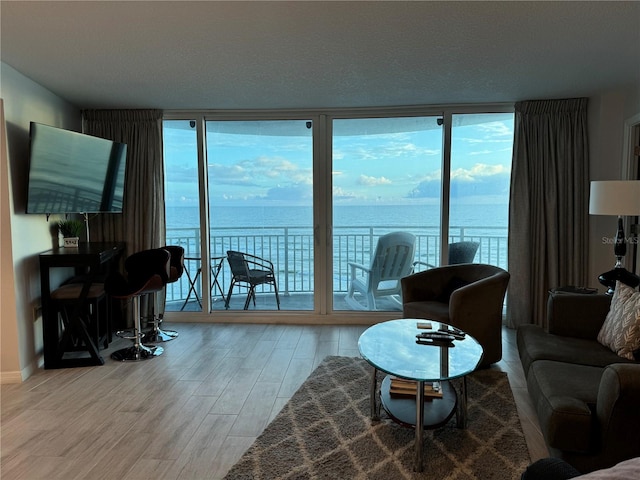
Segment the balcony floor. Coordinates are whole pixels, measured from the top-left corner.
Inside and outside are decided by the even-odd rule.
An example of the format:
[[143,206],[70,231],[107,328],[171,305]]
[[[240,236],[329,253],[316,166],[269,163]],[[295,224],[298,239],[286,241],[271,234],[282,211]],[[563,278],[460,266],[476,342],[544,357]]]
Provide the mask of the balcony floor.
[[[280,295],[280,304],[281,310],[292,311],[298,311],[313,310],[313,295],[310,293],[304,294],[299,292],[298,294]],[[202,308],[196,300],[192,297],[185,305],[183,300],[167,302],[166,311],[171,312],[176,312],[180,311],[191,312],[201,311]],[[274,293],[267,294],[258,294],[256,297],[256,306],[251,302],[249,306],[249,310],[276,310],[277,308]],[[345,301],[346,293],[341,292],[333,294],[333,300],[334,310],[339,311],[354,311]],[[246,294],[241,293],[232,295],[230,303],[230,310],[243,310]],[[379,311],[402,311],[401,307],[396,303],[390,300],[382,299],[378,301]],[[219,296],[213,298],[212,307],[213,311],[221,311],[225,310],[224,300]]]

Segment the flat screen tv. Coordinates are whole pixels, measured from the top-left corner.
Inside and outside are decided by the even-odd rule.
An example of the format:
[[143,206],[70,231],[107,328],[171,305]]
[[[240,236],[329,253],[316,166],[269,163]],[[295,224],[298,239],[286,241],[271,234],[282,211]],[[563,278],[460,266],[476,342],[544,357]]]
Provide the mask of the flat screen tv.
[[122,213],[127,149],[125,144],[42,124],[31,122],[30,129],[30,154],[27,205],[26,212],[40,214],[85,213]]

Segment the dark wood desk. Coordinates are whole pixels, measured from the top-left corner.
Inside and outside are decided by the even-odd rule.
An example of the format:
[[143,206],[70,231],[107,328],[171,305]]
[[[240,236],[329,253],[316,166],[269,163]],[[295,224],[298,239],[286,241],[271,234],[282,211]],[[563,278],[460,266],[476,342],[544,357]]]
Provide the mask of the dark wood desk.
[[[80,243],[78,247],[58,247],[40,254],[41,296],[43,320],[44,364],[45,369],[97,365],[103,365],[104,361],[79,315],[85,301],[91,285],[99,273],[108,273],[110,267],[118,258],[124,249],[125,243],[107,243],[94,242],[90,243]],[[83,275],[83,287],[77,305],[77,311],[70,316],[73,327],[89,354],[89,358],[63,358],[65,351],[65,333],[61,341],[57,313],[53,307],[51,297],[50,272],[51,268],[71,267],[76,269],[76,273]]]

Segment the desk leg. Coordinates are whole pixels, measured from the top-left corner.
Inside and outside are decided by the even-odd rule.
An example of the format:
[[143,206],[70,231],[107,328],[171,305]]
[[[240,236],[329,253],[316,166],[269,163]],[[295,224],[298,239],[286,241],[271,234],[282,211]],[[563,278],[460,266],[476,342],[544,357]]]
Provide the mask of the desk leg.
[[[51,292],[49,275],[50,273],[48,268],[41,266],[41,295],[43,330],[44,369],[53,369],[67,367],[97,365],[104,365],[104,360],[98,352],[98,348],[91,338],[81,317],[83,306],[92,281],[92,277],[86,281],[76,305],[70,310],[69,319],[69,325],[65,325],[65,332],[60,340],[59,322],[57,309],[53,308],[53,303],[51,299]],[[70,336],[73,331],[84,344],[91,358],[63,359],[66,342],[70,342]]]
[[79,297],[73,306],[68,319],[70,328],[66,331],[64,335],[68,335],[73,332],[85,345],[85,349],[90,355],[92,362],[88,361],[90,359],[65,359],[62,363],[75,366],[89,364],[98,365],[102,365],[105,363],[103,357],[100,355],[98,346],[94,344],[93,340],[89,334],[84,318],[83,312],[85,307],[87,307],[87,298],[90,288],[93,283],[96,275],[91,272],[84,284]]
[[59,358],[58,348],[59,340],[59,330],[57,312],[54,312],[51,305],[50,290],[50,273],[49,269],[41,265],[41,304],[42,310],[43,332],[44,369],[59,368],[58,362]]
[[[87,330],[86,325],[82,317],[82,306],[78,307],[74,307],[71,314],[69,321],[72,325],[71,328],[84,344],[85,345],[85,349],[90,355],[95,365],[104,365],[104,360],[99,352],[99,348],[93,341]],[[63,362],[70,365],[73,364],[84,365],[88,362],[80,360],[76,361],[70,359]]]

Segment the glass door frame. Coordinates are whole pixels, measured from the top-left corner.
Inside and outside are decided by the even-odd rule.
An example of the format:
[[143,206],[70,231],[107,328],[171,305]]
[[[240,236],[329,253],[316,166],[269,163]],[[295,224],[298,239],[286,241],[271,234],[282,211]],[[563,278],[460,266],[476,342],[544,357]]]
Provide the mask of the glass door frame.
[[[378,108],[281,110],[266,111],[262,110],[179,110],[165,111],[163,120],[195,120],[198,145],[198,173],[201,229],[201,250],[203,258],[209,258],[209,216],[207,180],[206,121],[297,120],[304,119],[312,121],[313,149],[313,222],[314,254],[314,309],[301,311],[260,311],[258,316],[255,311],[216,311],[212,313],[210,296],[202,295],[202,312],[166,312],[167,321],[186,322],[191,321],[219,323],[227,322],[254,323],[325,324],[345,323],[365,325],[400,317],[402,312],[333,311],[333,292],[332,271],[333,265],[332,242],[332,170],[333,166],[332,149],[332,124],[334,119],[379,118],[422,116],[441,116],[443,120],[443,134],[441,220],[441,236],[440,241],[441,263],[444,264],[447,254],[449,222],[449,173],[451,158],[451,119],[454,114],[485,113],[506,113],[515,111],[512,103],[492,104],[437,106],[388,107]],[[211,274],[209,262],[202,262],[202,292],[210,292]]]
[[[326,116],[327,146],[327,159],[330,168],[324,169],[325,180],[327,187],[327,197],[324,204],[324,209],[327,218],[326,237],[327,250],[323,270],[331,273],[333,269],[333,206],[332,202],[333,182],[332,173],[334,164],[333,157],[333,120],[373,119],[386,119],[416,117],[442,117],[444,113],[443,109],[438,107],[410,107],[407,108],[343,110],[338,113]],[[333,275],[326,275],[323,294],[321,298],[324,310],[329,317],[343,316],[348,317],[350,322],[360,324],[368,324],[402,317],[402,312],[384,311],[335,310],[333,303]]]

